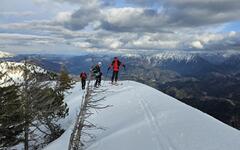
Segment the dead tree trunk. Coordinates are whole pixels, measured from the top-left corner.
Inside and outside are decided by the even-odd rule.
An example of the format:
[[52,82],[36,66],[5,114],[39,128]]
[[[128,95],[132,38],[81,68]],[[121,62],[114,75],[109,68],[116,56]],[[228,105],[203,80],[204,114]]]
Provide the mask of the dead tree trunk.
[[73,131],[71,135],[68,149],[71,150],[83,150],[83,141],[81,141],[83,134],[85,134],[92,139],[93,137],[94,139],[94,135],[89,134],[83,131],[85,128],[96,129],[101,129],[103,128],[98,128],[93,124],[86,119],[91,116],[93,113],[92,114],[92,109],[104,109],[111,106],[107,105],[108,106],[102,106],[98,103],[101,101],[105,99],[105,97],[95,100],[93,98],[93,93],[95,93],[91,84],[90,86],[91,81],[90,78],[87,84],[86,92],[84,94],[82,98],[81,109],[77,117],[77,120],[74,127]]
[[74,127],[73,131],[70,138],[69,147],[68,149],[71,150],[78,150],[82,148],[80,148],[82,143],[80,141],[81,136],[81,132],[84,126],[85,117],[86,115],[87,107],[86,107],[89,100],[90,100],[91,94],[90,92],[93,91],[89,89],[91,88],[90,85],[90,81],[89,79],[87,86],[86,91],[83,96],[82,99],[81,107],[80,108],[80,112],[77,118],[77,120]]

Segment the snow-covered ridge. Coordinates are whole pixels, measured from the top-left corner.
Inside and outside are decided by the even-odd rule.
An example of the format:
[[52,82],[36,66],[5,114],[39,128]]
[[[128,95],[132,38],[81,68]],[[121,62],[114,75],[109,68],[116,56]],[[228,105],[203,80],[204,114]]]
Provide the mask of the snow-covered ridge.
[[144,58],[148,60],[149,62],[152,61],[165,61],[169,60],[181,62],[179,61],[187,61],[185,62],[195,61],[195,57],[199,54],[189,52],[179,51],[160,51],[162,52],[159,52],[155,53],[157,52],[150,54],[146,54],[142,55],[137,53],[135,54],[125,53],[127,54],[122,55],[122,57],[131,58]]
[[0,51],[0,58],[4,58],[13,57],[15,55],[7,52]]
[[[23,65],[24,65],[23,63],[11,62],[0,62],[0,70],[3,75],[4,73],[4,75],[0,80],[0,84],[4,83],[4,81],[8,81],[6,80],[11,79],[15,82],[19,83],[23,81]],[[38,73],[45,73],[46,71],[40,67],[31,65],[29,65],[27,66],[29,70],[31,70],[32,73],[33,71],[31,67],[34,67]]]
[[[106,96],[105,101],[102,102],[102,105],[111,105],[113,106],[100,111],[89,118],[91,122],[106,129],[107,130],[97,130],[91,132],[96,136],[96,140],[85,144],[85,150],[238,150],[240,146],[240,132],[237,130],[215,119],[210,116],[182,103],[175,99],[163,93],[145,85],[131,81],[124,81],[118,86],[113,86],[106,81],[101,88],[104,92],[98,94],[99,97]],[[45,148],[45,150],[51,150],[55,149],[62,150],[67,150],[69,139],[73,126],[74,116],[67,119],[68,127],[64,124],[67,130],[61,137]],[[72,91],[72,93],[67,100],[71,114],[79,109],[80,100],[82,95],[79,92],[80,86],[79,82]]]
[[164,50],[166,51],[153,52],[151,55],[150,53],[148,54],[141,55],[141,53],[130,54],[127,53],[123,55],[124,57],[131,58],[141,58],[141,57],[145,58],[150,61],[150,60],[159,61],[164,61],[169,60],[181,62],[180,61],[190,62],[191,61],[195,62],[197,61],[196,58],[199,57],[208,60],[209,58],[212,59],[220,59],[223,61],[226,59],[230,58],[232,56],[236,55],[240,55],[240,52],[238,51],[233,51],[229,50],[223,51],[193,51],[171,50]]
[[181,51],[162,51],[160,52],[156,52],[142,55],[141,53],[126,53],[120,56],[123,56],[121,57],[133,58],[137,58],[146,57],[148,59],[153,59],[151,58],[158,60],[170,60],[168,59],[175,60],[180,60],[178,61],[183,60],[189,61],[195,58],[193,57],[197,55],[194,53],[187,52]]
[[149,57],[154,58],[160,60],[170,60],[168,59],[173,60],[180,61],[185,60],[187,62],[194,60],[194,59],[196,55],[197,54],[188,53],[190,52],[174,51],[166,51],[164,52],[158,53],[151,56]]

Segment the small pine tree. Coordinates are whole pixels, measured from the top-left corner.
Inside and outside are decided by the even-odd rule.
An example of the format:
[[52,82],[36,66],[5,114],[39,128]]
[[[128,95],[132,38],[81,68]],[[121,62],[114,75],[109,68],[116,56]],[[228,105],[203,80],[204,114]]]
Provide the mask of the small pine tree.
[[72,78],[70,77],[68,72],[65,66],[62,65],[61,70],[59,76],[59,80],[58,80],[60,91],[64,91],[69,89],[72,88],[73,82]]

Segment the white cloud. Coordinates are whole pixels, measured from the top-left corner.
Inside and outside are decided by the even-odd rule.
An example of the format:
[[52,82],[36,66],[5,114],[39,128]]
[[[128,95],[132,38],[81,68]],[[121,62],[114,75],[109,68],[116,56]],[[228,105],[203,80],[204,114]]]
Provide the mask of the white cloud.
[[179,43],[179,41],[175,40],[162,40],[151,38],[154,36],[149,35],[146,35],[142,36],[138,39],[130,41],[128,44],[128,46],[132,47],[133,49],[137,48],[142,49],[151,49],[155,50],[160,49],[174,49],[178,47]]
[[136,8],[126,7],[124,8],[114,8],[102,10],[101,12],[105,18],[106,20],[107,21],[113,24],[125,24],[130,22],[135,19],[137,19],[143,15],[144,11],[144,9],[142,8]]
[[72,45],[76,46],[74,47],[85,48],[91,48],[92,46],[92,44],[88,42],[73,42]]
[[[85,5],[92,6],[100,3],[100,0],[56,0],[54,1],[61,2],[67,2],[81,5]],[[39,0],[42,1],[46,1],[44,0]]]
[[55,45],[63,43],[65,43],[65,39],[61,38],[58,38],[50,36],[42,36],[36,35],[20,34],[16,34],[0,33],[0,45],[4,46],[5,47],[10,47],[15,45],[16,46],[22,47],[23,46],[27,47],[35,45],[36,46],[42,45],[40,46],[47,45]]
[[168,24],[167,26],[167,20],[168,20],[167,16],[163,15],[158,11],[153,9],[139,8],[128,7],[124,7],[122,8],[114,8],[102,9],[101,11],[102,17],[101,19],[102,23],[102,27],[103,29],[117,32],[171,32],[168,30],[172,27]]
[[0,12],[0,16],[5,17],[26,17],[35,15],[37,13],[30,11],[19,12],[11,11],[3,11],[5,12]]
[[230,31],[232,32],[222,33],[204,33],[201,35],[196,35],[194,39],[193,37],[193,42],[190,44],[192,48],[203,49],[216,50],[228,50],[233,49],[238,50],[240,46],[239,40],[240,34],[234,31]]
[[234,37],[238,34],[234,31],[230,31],[232,32],[229,32],[229,37]]
[[203,43],[206,44],[210,42],[219,41],[224,39],[224,35],[220,34],[205,34],[201,36],[200,36],[199,40]]
[[0,33],[0,39],[3,40],[24,40],[39,39],[54,39],[53,37],[45,36],[30,35],[26,34],[14,34],[4,33]]
[[123,43],[117,39],[111,38],[107,38],[103,40],[105,46],[111,48],[109,49],[114,49],[121,48],[122,45],[123,47]]
[[33,0],[33,2],[38,3],[47,3],[49,1],[47,0]]
[[204,47],[200,41],[193,41],[191,44],[192,47],[195,48],[199,49],[203,49],[203,47]]
[[69,12],[65,11],[63,12],[59,12],[56,17],[55,20],[60,23],[63,23],[67,21],[70,21],[72,13],[73,12]]

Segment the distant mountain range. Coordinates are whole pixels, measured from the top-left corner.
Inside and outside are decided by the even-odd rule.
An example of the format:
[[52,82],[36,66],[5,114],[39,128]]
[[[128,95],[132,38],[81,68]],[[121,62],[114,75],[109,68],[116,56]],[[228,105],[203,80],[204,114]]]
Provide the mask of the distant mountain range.
[[[126,64],[130,66],[134,65],[135,66],[139,66],[158,67],[165,70],[173,70],[181,74],[188,75],[197,74],[204,72],[218,71],[219,72],[229,72],[234,73],[240,69],[240,52],[233,51],[219,52],[202,52],[170,51],[162,51],[164,52],[159,52],[146,55],[136,54],[123,54],[119,56],[122,61]],[[68,68],[70,73],[74,74],[78,74],[82,70],[89,70],[90,66],[95,64],[100,60],[104,65],[104,69],[109,64],[114,56],[112,55],[103,55],[103,56],[91,54],[82,56],[77,56],[55,55],[38,55],[33,54],[31,55],[18,55],[7,59],[11,61],[16,61],[18,62],[26,58],[34,59],[50,70],[57,71],[59,70],[61,65],[64,64]]]

